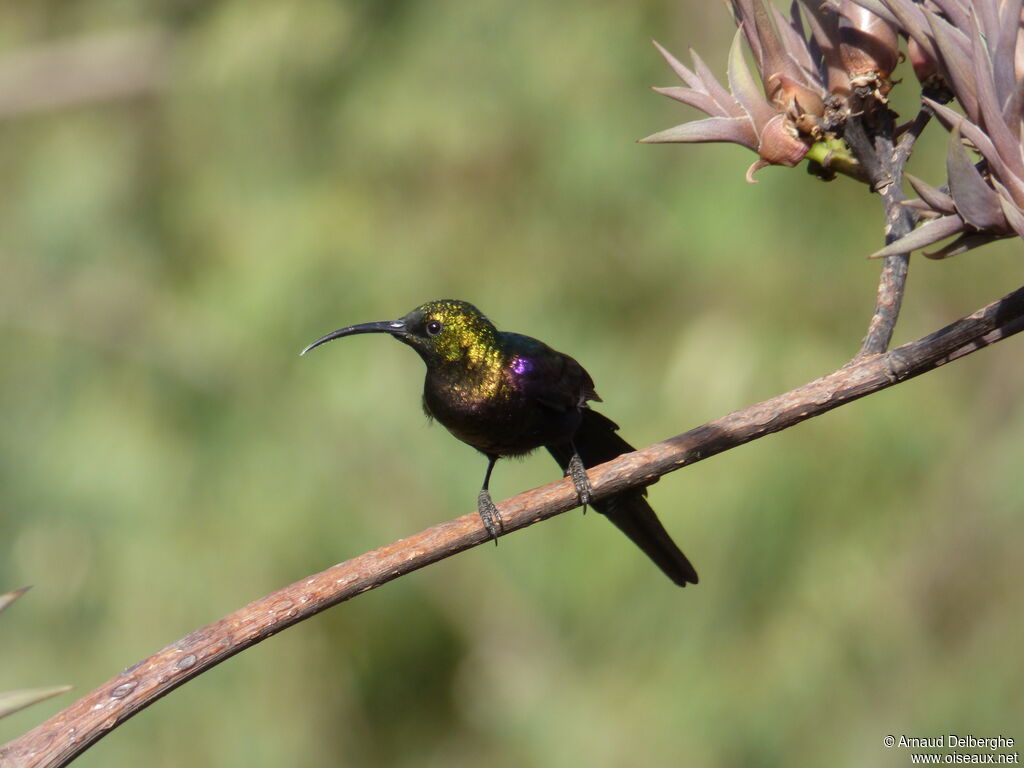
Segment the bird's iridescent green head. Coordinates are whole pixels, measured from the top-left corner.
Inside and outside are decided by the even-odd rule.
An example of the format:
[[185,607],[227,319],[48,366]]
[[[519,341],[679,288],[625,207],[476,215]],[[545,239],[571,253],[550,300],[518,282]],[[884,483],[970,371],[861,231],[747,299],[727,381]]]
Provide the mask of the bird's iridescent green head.
[[302,354],[328,341],[344,336],[366,333],[387,333],[415,349],[429,366],[456,363],[472,368],[494,365],[500,353],[497,347],[498,336],[495,327],[477,308],[467,302],[447,299],[427,302],[397,320],[359,324],[340,329],[317,340],[307,347]]
[[395,334],[396,338],[417,350],[427,363],[465,363],[472,367],[484,361],[494,347],[497,337],[497,332],[493,324],[474,306],[464,301],[452,300],[436,300],[422,305],[401,318],[406,330],[406,334]]

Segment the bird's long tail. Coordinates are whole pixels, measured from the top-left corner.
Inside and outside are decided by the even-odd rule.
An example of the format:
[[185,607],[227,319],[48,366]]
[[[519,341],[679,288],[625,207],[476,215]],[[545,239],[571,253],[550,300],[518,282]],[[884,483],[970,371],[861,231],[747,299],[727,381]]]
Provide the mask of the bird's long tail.
[[[641,549],[673,582],[682,587],[689,583],[698,584],[698,576],[693,566],[671,538],[645,499],[646,491],[642,489],[631,489],[594,503],[592,508],[607,517]],[[588,408],[582,410],[582,422],[574,437],[575,447],[585,467],[593,467],[635,449],[616,433],[619,426],[601,414]],[[574,451],[571,444],[548,446],[549,451],[565,472]]]

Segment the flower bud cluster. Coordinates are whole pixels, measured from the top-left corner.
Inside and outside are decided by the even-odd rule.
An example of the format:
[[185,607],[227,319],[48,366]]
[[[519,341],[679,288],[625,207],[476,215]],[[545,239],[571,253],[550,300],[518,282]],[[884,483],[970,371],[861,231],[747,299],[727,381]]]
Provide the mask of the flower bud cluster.
[[[640,140],[646,143],[734,142],[745,146],[759,154],[746,176],[768,165],[795,166],[801,162],[815,143],[840,138],[852,90],[860,89],[884,103],[891,86],[890,76],[899,56],[897,28],[869,10],[850,1],[808,0],[793,4],[788,17],[765,0],[732,0],[732,9],[738,30],[729,55],[726,89],[692,50],[693,70],[687,67],[661,47],[657,47],[686,87],[655,88],[660,93],[699,109],[710,117],[685,123]],[[751,52],[757,76],[749,68],[744,48]]]
[[[738,30],[728,58],[726,88],[694,51],[690,69],[658,45],[660,52],[685,85],[654,90],[704,112],[708,117],[681,124],[640,140],[647,143],[731,142],[747,147],[758,155],[746,178],[767,165],[797,166],[816,144],[829,149],[826,158],[843,145],[843,131],[850,115],[885,106],[894,83],[893,72],[902,57],[899,40],[906,39],[906,55],[922,90],[922,103],[950,132],[946,182],[938,188],[907,174],[919,198],[908,202],[922,224],[875,255],[888,255],[930,246],[952,236],[956,239],[930,256],[947,257],[1001,237],[1024,236],[1024,155],[1021,136],[1024,123],[1024,15],[1021,0],[793,0],[787,15],[766,0],[730,0]],[[838,170],[857,177],[855,159]],[[960,111],[945,103],[954,100]]]

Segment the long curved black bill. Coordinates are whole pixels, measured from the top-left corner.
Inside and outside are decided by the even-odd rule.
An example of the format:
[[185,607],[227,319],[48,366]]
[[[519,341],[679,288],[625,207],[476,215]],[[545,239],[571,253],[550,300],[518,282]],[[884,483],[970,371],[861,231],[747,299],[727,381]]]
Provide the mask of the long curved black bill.
[[399,335],[405,333],[406,327],[404,322],[400,320],[388,321],[373,322],[354,325],[339,329],[318,339],[301,351],[300,356],[305,354],[316,347],[335,339],[346,336],[370,333],[386,333],[394,335]]

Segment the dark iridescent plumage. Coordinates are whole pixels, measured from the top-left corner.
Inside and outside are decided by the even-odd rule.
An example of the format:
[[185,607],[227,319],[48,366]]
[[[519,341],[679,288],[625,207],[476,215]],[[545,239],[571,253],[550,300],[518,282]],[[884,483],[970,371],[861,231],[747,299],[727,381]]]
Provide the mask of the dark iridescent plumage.
[[[399,320],[344,327],[314,342],[305,351],[338,337],[362,333],[388,333],[417,351],[427,366],[423,397],[424,410],[445,426],[454,436],[485,454],[490,461],[478,503],[480,514],[491,535],[497,537],[501,520],[486,488],[497,458],[524,454],[544,446],[575,482],[582,501],[589,502],[589,483],[583,468],[595,466],[634,449],[618,435],[616,424],[588,407],[588,401],[599,401],[592,379],[576,360],[531,337],[498,331],[480,311],[464,301],[441,300],[422,305]],[[675,545],[647,503],[642,490],[630,490],[592,504],[637,544],[676,584],[697,583],[697,574],[686,557]]]

